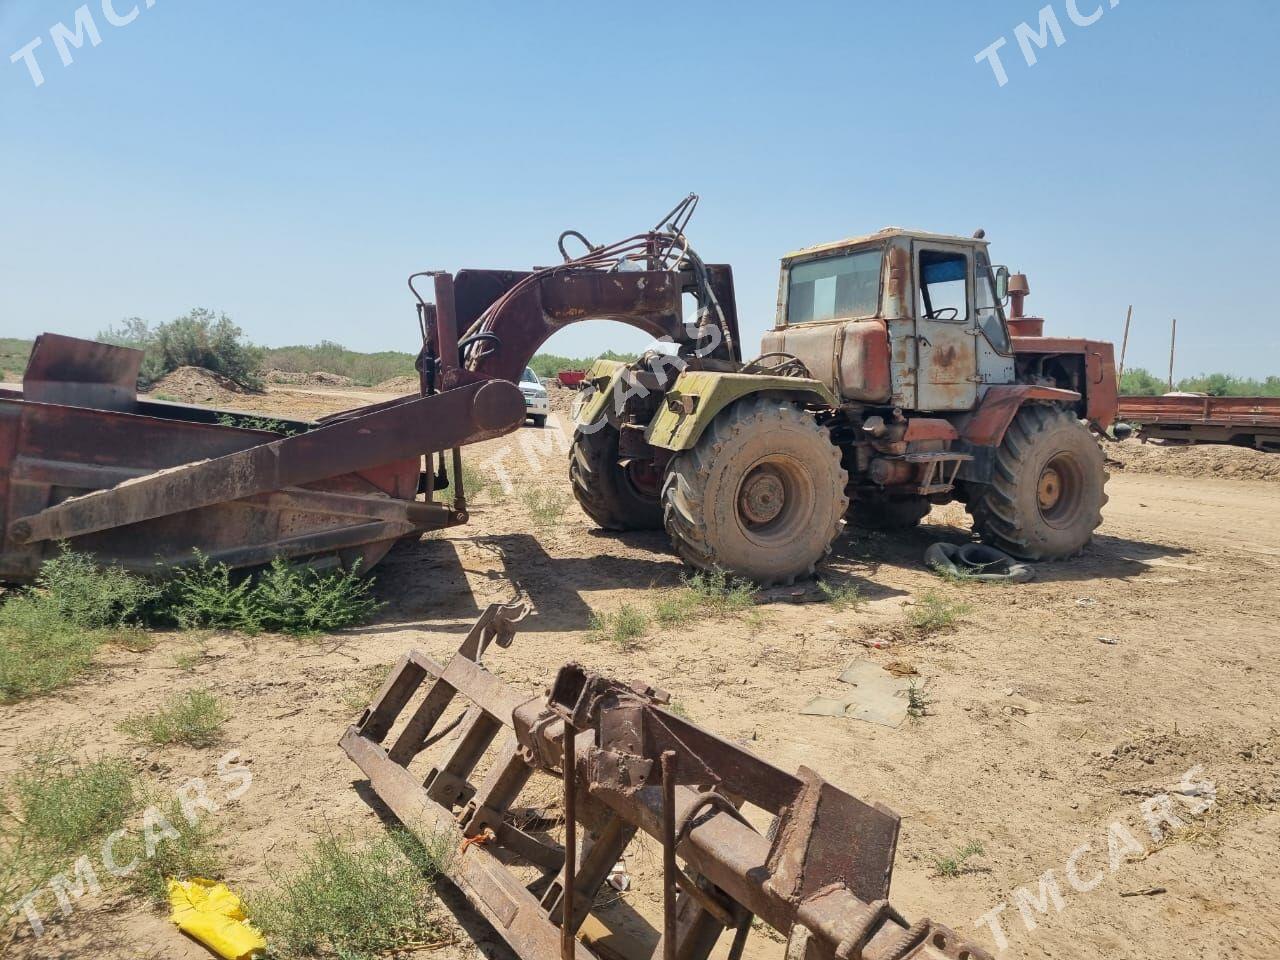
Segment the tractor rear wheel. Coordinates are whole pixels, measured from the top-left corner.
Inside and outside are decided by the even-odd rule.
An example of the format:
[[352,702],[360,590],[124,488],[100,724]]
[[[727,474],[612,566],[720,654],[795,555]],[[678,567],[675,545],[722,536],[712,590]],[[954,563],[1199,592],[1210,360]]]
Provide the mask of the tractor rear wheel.
[[665,526],[679,555],[690,565],[706,571],[721,570],[765,586],[784,583],[812,574],[840,531],[848,501],[844,494],[847,478],[838,448],[832,443],[828,431],[794,403],[753,396],[731,406],[713,420],[694,447],[673,457],[661,490]]
[[1059,559],[1080,553],[1102,521],[1101,508],[1107,501],[1104,456],[1097,442],[1082,422],[1061,407],[1023,406],[1008,429],[997,452],[993,483],[971,487],[967,508],[982,539],[1009,554],[1027,560]]
[[576,429],[570,452],[569,474],[574,495],[584,512],[601,527],[608,530],[654,530],[663,528],[662,511],[659,499],[660,475],[649,462],[633,461],[624,466],[619,461],[619,431],[607,422],[598,425],[594,432]]
[[853,498],[846,517],[853,524],[864,529],[882,531],[902,531],[914,528],[929,514],[932,506],[928,499],[922,496],[892,497],[876,494],[859,494]]

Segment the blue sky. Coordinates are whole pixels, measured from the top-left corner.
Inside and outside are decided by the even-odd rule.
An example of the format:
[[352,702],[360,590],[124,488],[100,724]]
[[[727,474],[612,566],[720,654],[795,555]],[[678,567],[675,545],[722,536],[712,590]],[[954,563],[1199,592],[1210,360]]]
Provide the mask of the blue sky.
[[[791,249],[896,224],[964,235],[984,226],[996,260],[1030,274],[1033,312],[1047,316],[1050,332],[1120,340],[1126,305],[1135,305],[1128,365],[1164,369],[1170,317],[1179,317],[1179,375],[1220,368],[1251,376],[1280,373],[1276,287],[1280,78],[1273,50],[1280,20],[1276,4],[1077,0],[1077,15],[1103,14],[1087,28],[1072,23],[1066,0],[1053,0],[1066,43],[1039,51],[1031,68],[1020,53],[1014,27],[1039,20],[1040,0],[986,2],[589,4],[155,0],[116,0],[108,9],[133,22],[111,27],[100,0],[88,0],[102,43],[69,50],[74,62],[64,68],[50,29],[75,21],[76,0],[0,0],[0,211],[0,333],[20,337],[48,329],[87,336],[130,314],[160,322],[198,305],[228,312],[255,341],[274,345],[332,339],[356,349],[415,349],[417,334],[404,276],[419,268],[522,267],[553,262],[558,231],[573,226],[599,242],[641,230],[691,189],[704,198],[689,233],[704,259],[734,264],[744,331],[749,344],[773,321],[778,256]],[[593,322],[557,335],[547,348],[572,355],[643,342],[623,327]],[[1004,88],[974,56],[1003,35]],[[35,39],[45,83],[37,88],[17,52]]]

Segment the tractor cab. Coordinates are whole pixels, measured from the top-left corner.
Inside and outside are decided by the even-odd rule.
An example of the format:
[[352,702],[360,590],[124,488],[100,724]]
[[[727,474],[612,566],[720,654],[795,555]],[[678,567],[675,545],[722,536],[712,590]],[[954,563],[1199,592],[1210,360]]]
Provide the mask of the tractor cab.
[[895,406],[918,411],[964,411],[974,408],[985,384],[1015,382],[1013,348],[1002,307],[1007,290],[1008,270],[991,264],[983,236],[965,238],[887,228],[875,234],[802,249],[783,257],[775,328],[765,336],[764,350],[786,352],[801,359],[814,377],[825,382],[842,400]]

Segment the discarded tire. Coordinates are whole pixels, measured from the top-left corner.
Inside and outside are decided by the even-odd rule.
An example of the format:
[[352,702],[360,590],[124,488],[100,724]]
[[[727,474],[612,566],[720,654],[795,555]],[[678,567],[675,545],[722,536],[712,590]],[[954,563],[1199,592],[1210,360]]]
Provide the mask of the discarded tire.
[[1034,579],[1034,570],[1027,564],[989,546],[973,543],[958,545],[940,542],[930,546],[924,556],[924,564],[942,575],[983,582],[1023,583]]

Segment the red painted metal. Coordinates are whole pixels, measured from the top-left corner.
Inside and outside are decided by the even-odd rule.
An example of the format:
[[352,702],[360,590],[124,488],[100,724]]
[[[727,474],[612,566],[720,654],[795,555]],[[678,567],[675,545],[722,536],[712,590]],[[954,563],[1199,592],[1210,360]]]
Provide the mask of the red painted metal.
[[1138,427],[1143,437],[1252,446],[1269,450],[1280,450],[1280,397],[1224,397],[1174,395],[1153,397],[1127,396],[1119,399],[1119,416],[1121,420]]
[[457,480],[461,447],[516,430],[525,420],[524,400],[515,385],[536,349],[555,332],[582,319],[616,319],[691,351],[707,335],[708,327],[685,327],[683,297],[691,292],[722,335],[714,355],[736,360],[737,318],[729,267],[701,264],[682,237],[652,232],[557,267],[533,272],[465,270],[455,276],[433,271],[434,304],[419,298],[424,344],[420,394],[359,408],[312,423],[284,423],[288,435],[224,425],[210,409],[138,400],[135,387],[142,356],[139,351],[46,333],[36,340],[21,391],[0,391],[0,580],[28,581],[60,540],[131,569],[152,571],[191,560],[194,550],[233,566],[254,566],[278,557],[336,554],[344,563],[373,564],[400,538],[467,521],[465,495],[455,481],[450,503],[433,497],[434,473],[420,469],[424,458],[451,451]]
[[1024,404],[1034,401],[1043,401],[1074,405],[1081,399],[1079,394],[1068,390],[1025,384],[990,386],[974,414],[962,419],[960,434],[963,439],[976,446],[999,446],[1010,423]]
[[1047,369],[1053,373],[1052,381],[1069,387],[1081,395],[1083,403],[1078,405],[1078,414],[1101,432],[1117,420],[1118,384],[1113,343],[1074,338],[1013,335],[1012,340],[1021,380],[1031,378],[1023,373],[1034,369],[1039,375]]

